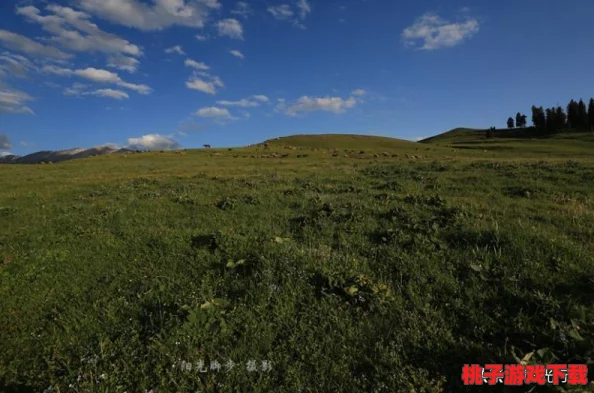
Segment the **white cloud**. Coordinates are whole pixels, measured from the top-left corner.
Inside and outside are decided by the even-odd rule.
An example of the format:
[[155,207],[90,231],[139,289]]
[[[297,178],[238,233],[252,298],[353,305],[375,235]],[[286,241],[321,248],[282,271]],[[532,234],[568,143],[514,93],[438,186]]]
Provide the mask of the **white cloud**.
[[18,90],[14,90],[6,88],[0,86],[0,114],[5,113],[32,114],[34,113],[25,103],[29,101],[33,100],[33,98],[24,92]]
[[24,77],[28,75],[32,71],[36,69],[36,66],[24,56],[13,54],[9,52],[3,52],[0,56],[0,77],[8,75],[18,77]]
[[200,35],[196,35],[195,38],[199,41],[206,41],[208,40],[208,36],[202,35],[198,34]]
[[289,5],[283,4],[285,5],[271,6],[267,8],[268,12],[270,12],[276,19],[281,20],[287,20],[293,18],[293,17],[295,13],[294,12]]
[[289,4],[285,4],[274,6],[267,7],[267,11],[272,14],[275,19],[283,21],[292,21],[294,25],[301,28],[306,28],[302,23],[305,19],[307,15],[311,13],[311,8],[307,0],[297,0],[294,10]]
[[46,15],[42,15],[40,10],[33,6],[17,7],[16,13],[25,17],[28,21],[40,24],[43,30],[51,34],[51,36],[48,40],[57,44],[65,49],[77,52],[99,52],[109,54],[120,54],[132,56],[139,56],[143,54],[141,48],[118,36],[101,30],[98,26],[90,21],[91,16],[84,12],[77,11],[71,8],[55,5],[47,5],[46,10],[50,13]]
[[191,67],[195,69],[202,70],[208,70],[210,67],[207,65],[203,63],[195,61],[191,59],[186,59],[184,63],[186,67]]
[[46,66],[42,68],[44,72],[62,76],[76,76],[98,83],[111,83],[137,92],[141,94],[148,94],[152,92],[152,90],[149,86],[142,84],[140,85],[126,82],[121,79],[117,73],[105,70],[93,68],[80,69],[74,70],[52,66]]
[[0,152],[0,157],[5,157],[9,156],[14,155],[13,153],[9,152]]
[[[347,109],[353,108],[357,103],[356,99],[352,97],[345,99],[338,97],[313,97],[303,96],[294,103],[285,109],[285,113],[291,116],[294,116],[302,112],[319,111],[325,111],[338,114],[345,113]],[[284,103],[281,103],[281,108],[284,109]]]
[[185,55],[185,53],[180,45],[178,45],[165,49],[165,53],[171,54],[172,53],[176,53],[181,55]]
[[71,88],[66,88],[62,91],[64,95],[73,96],[79,96],[83,94],[84,94],[84,90],[86,90],[88,86],[84,84],[78,83],[74,83]]
[[167,150],[176,149],[180,147],[179,143],[170,137],[157,134],[150,134],[135,138],[128,138],[128,147],[132,149],[138,149],[161,150]]
[[[480,25],[477,19],[465,16],[464,21],[453,23],[443,19],[436,14],[428,13],[422,16],[411,26],[405,29],[402,33],[402,39],[405,45],[411,47],[416,47],[421,50],[434,50],[448,47],[452,47],[461,43],[466,39],[471,37],[479,31]],[[421,44],[418,44],[419,40]]]
[[253,95],[253,96],[236,101],[226,101],[228,100],[217,101],[217,104],[222,106],[237,107],[246,108],[257,107],[261,105],[261,103],[266,103],[270,101],[268,97],[264,95]]
[[73,56],[54,47],[41,44],[24,36],[0,29],[0,43],[7,48],[13,50],[29,54],[30,55],[36,55],[49,57],[57,59],[64,60],[71,58]]
[[367,94],[367,92],[363,89],[357,89],[350,93],[354,96],[363,96]]
[[210,118],[225,119],[230,119],[232,118],[228,110],[224,108],[212,107],[205,107],[200,109],[195,113],[195,114],[200,117]]
[[132,73],[136,72],[140,63],[136,58],[120,55],[116,55],[118,56],[113,56],[108,59],[108,67],[114,68],[126,71]]
[[176,25],[197,28],[204,27],[211,11],[222,7],[218,0],[152,0],[152,4],[139,0],[77,0],[81,7],[92,14],[118,24],[143,30],[161,30]]
[[231,50],[230,53],[231,54],[236,57],[242,59],[246,58],[245,57],[240,51],[236,50]]
[[306,16],[310,13],[311,13],[311,9],[309,4],[307,0],[298,0],[297,5],[298,10],[299,8],[299,17],[304,20]]
[[130,97],[129,96],[126,92],[118,90],[110,89],[100,89],[91,92],[85,93],[83,94],[88,95],[92,95],[102,97],[117,99],[118,100],[127,99]]
[[220,36],[227,36],[231,38],[239,39],[243,39],[243,28],[239,21],[235,19],[225,19],[218,22],[217,25],[218,32]]
[[248,17],[252,12],[250,5],[245,2],[241,1],[236,4],[236,7],[230,12],[233,14],[239,15],[247,19]]
[[93,68],[87,68],[85,69],[80,69],[73,71],[73,74],[78,76],[95,82],[102,83],[114,83],[116,84],[122,82],[118,74],[106,70]]
[[256,100],[261,102],[265,102],[265,103],[270,101],[270,100],[267,96],[263,95],[255,95],[251,97]]
[[12,144],[11,144],[9,139],[7,135],[3,134],[0,134],[0,150],[7,150],[12,148]]
[[232,106],[245,108],[252,107],[257,107],[261,104],[259,102],[246,99],[242,99],[238,101],[217,101],[217,104],[224,106]]
[[186,82],[186,86],[190,89],[197,90],[208,94],[212,94],[212,95],[216,94],[216,87],[214,83],[212,82],[208,82],[196,77],[195,77],[190,80]]

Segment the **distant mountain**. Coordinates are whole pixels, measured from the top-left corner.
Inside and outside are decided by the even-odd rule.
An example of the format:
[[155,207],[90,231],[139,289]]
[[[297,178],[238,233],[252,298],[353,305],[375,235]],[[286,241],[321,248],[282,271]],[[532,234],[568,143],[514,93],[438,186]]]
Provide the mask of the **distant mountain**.
[[126,149],[120,149],[104,146],[100,146],[87,149],[79,148],[57,151],[40,151],[28,155],[22,156],[11,155],[0,157],[0,164],[36,164],[44,162],[47,163],[56,163],[69,160],[117,153],[130,153],[134,150]]

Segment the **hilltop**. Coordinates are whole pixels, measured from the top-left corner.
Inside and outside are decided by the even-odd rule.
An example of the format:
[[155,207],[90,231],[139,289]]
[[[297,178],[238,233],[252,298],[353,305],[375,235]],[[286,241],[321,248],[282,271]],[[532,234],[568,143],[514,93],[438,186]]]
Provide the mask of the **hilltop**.
[[306,148],[335,149],[370,149],[375,150],[380,149],[389,150],[400,149],[404,147],[410,147],[414,146],[414,142],[394,138],[368,135],[342,134],[323,134],[315,135],[304,134],[300,135],[296,135],[271,139],[262,143],[274,146],[290,146]]
[[551,134],[541,134],[531,127],[526,128],[506,129],[493,129],[492,138],[487,138],[487,129],[457,128],[451,130],[417,142],[424,145],[448,147],[459,149],[490,151],[502,153],[506,151],[524,155],[591,155],[594,150],[594,133],[587,131],[576,131],[572,130]]

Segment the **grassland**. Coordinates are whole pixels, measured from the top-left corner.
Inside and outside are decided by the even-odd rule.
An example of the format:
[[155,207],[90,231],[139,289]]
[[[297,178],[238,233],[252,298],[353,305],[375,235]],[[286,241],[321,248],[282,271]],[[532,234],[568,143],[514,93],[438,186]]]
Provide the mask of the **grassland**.
[[[49,387],[58,392],[336,392],[436,392],[467,391],[459,379],[463,363],[516,363],[526,357],[530,363],[587,363],[594,369],[594,142],[590,137],[534,140],[515,138],[482,141],[474,135],[462,144],[446,137],[425,143],[347,136],[299,136],[269,141],[268,145],[228,150],[190,150],[181,155],[173,152],[104,156],[50,165],[0,165],[0,390],[11,392],[40,392]],[[198,372],[199,361],[236,362],[233,370]],[[247,371],[248,361],[269,361],[270,370]],[[484,390],[505,391],[502,385]]]

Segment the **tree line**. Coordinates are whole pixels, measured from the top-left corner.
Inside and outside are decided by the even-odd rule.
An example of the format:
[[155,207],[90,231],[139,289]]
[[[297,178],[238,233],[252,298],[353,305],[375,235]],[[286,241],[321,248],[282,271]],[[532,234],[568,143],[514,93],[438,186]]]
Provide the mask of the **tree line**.
[[[572,99],[565,109],[560,106],[547,108],[532,106],[531,110],[533,127],[540,132],[546,132],[553,133],[565,129],[590,130],[594,130],[594,98],[590,98],[588,108],[581,98],[578,103]],[[523,128],[527,127],[527,116],[518,112],[515,117],[509,117],[507,121],[507,127],[511,129],[514,128]]]

